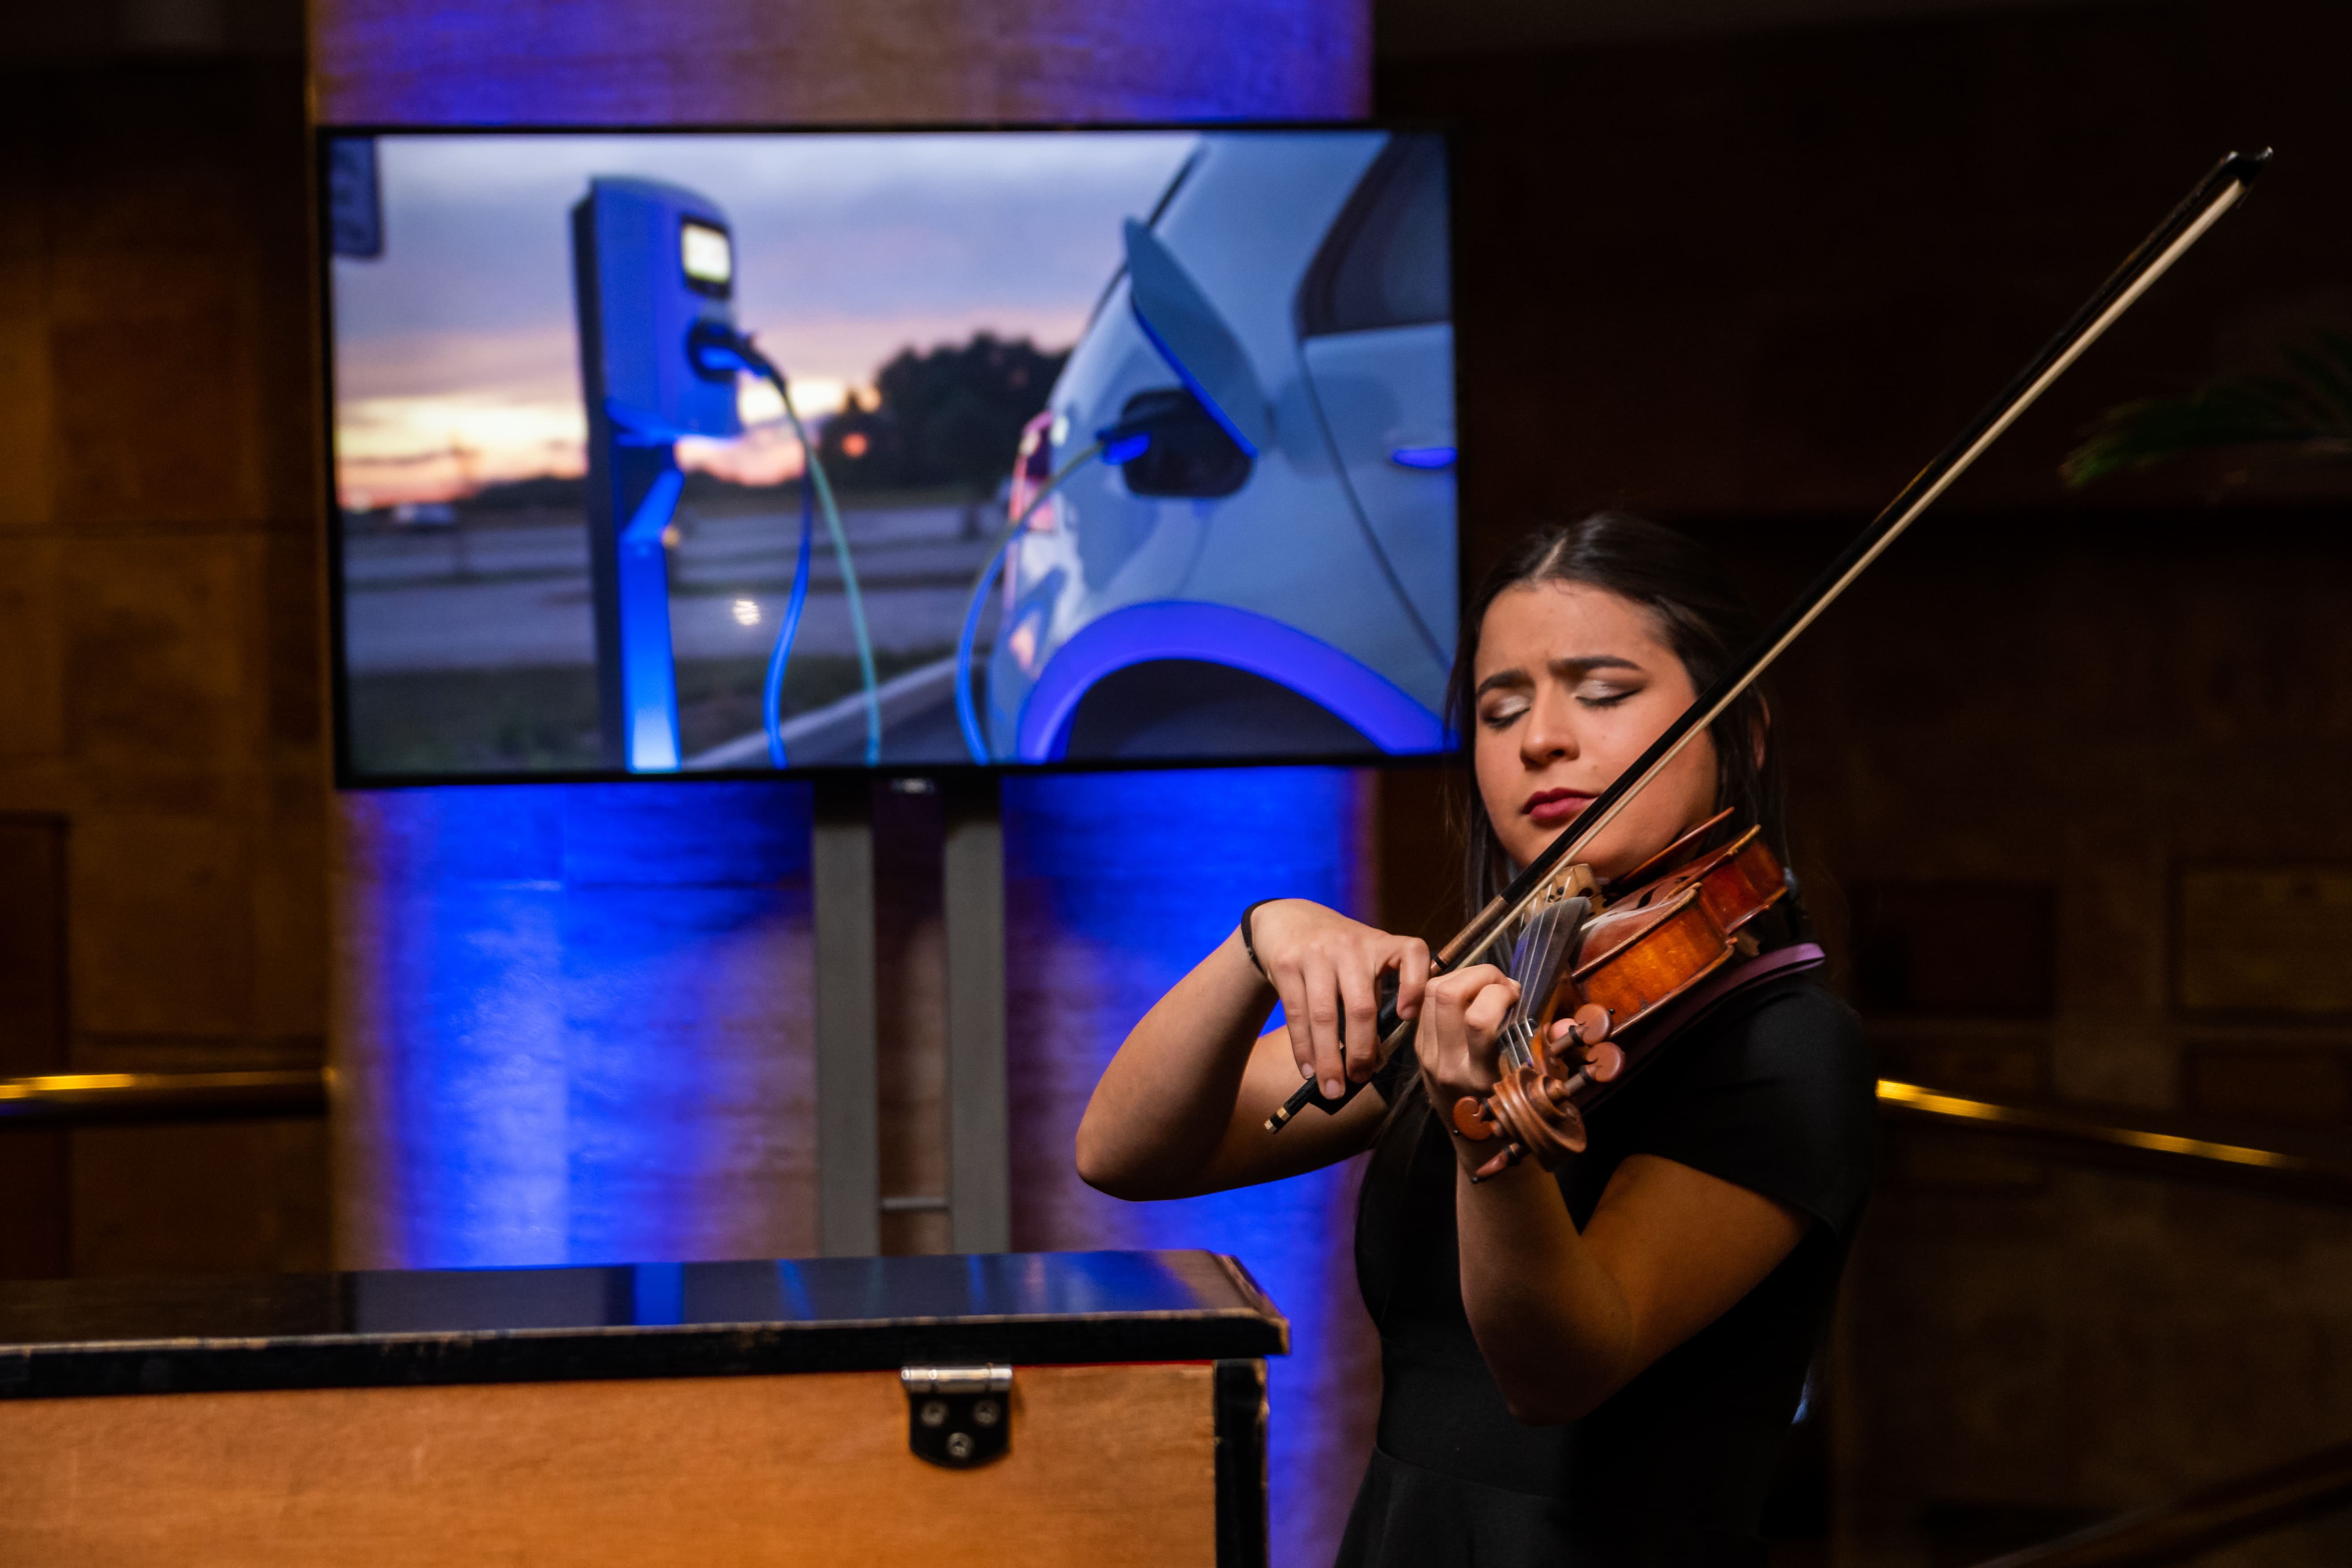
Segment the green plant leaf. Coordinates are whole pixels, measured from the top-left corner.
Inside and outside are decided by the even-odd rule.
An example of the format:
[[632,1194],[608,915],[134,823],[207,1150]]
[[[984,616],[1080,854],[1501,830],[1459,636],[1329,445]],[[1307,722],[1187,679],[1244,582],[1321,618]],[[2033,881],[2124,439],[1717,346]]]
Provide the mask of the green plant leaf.
[[2318,328],[2303,340],[2282,345],[2280,372],[2217,377],[2180,396],[2140,399],[2116,406],[2103,416],[2061,465],[2061,477],[2070,488],[2079,489],[2108,474],[2146,468],[2193,452],[2262,447],[2299,456],[2339,460],[2352,457],[2352,332]]

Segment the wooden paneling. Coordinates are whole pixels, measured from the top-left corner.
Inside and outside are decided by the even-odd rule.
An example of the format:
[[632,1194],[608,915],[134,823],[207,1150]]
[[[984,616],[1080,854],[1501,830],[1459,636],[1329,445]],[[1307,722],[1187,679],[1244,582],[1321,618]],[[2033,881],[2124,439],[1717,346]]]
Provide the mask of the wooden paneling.
[[2185,1066],[2185,1098],[2191,1110],[2211,1117],[2290,1127],[2340,1127],[2352,1121],[2352,1050],[2289,1043],[2267,1045],[2209,1045],[2191,1048]]
[[235,824],[176,815],[110,813],[87,819],[75,837],[74,1006],[80,1027],[114,1034],[235,1037],[247,1023],[251,975],[247,848]]
[[[9,674],[0,684],[0,760],[54,759],[65,751],[66,716],[63,596],[60,586],[61,547],[54,540],[13,538],[0,532],[0,664]],[[5,457],[0,455],[0,471],[5,471]]]
[[[67,830],[64,819],[51,816],[0,816],[0,1078],[55,1073],[66,1066],[68,1017],[66,979]],[[0,1131],[0,1279],[62,1277],[71,1266],[68,1139],[64,1133]]]
[[1866,1013],[1949,1017],[2046,1017],[2054,1005],[2053,889],[2045,884],[1986,881],[1877,881],[1858,888],[1853,904],[1853,963],[1856,1002]]
[[9,1506],[0,1512],[0,1560],[76,1568],[132,1568],[167,1560],[181,1568],[309,1568],[331,1562],[420,1568],[456,1563],[708,1568],[712,1564],[860,1563],[872,1568],[994,1563],[1111,1568],[1213,1563],[1215,1548],[1213,1369],[1205,1363],[1021,1368],[1015,1373],[1010,1453],[971,1472],[936,1468],[908,1451],[908,1409],[895,1373],[0,1402],[0,1473],[8,1476]]
[[2189,1009],[2321,1016],[2352,1014],[2352,869],[2337,866],[2191,869],[2183,874],[2179,883],[2180,945],[2179,977],[2180,1004]]
[[47,310],[50,266],[47,217],[38,199],[38,165],[11,158],[0,163],[0,402],[10,413],[0,424],[0,531],[37,527],[50,520],[53,395]]
[[[315,521],[317,501],[302,73],[298,58],[100,58],[0,73],[0,811],[43,814],[70,826],[70,898],[58,906],[71,941],[56,953],[74,1005],[51,1067],[99,1070],[316,1062],[324,1051],[325,915]],[[295,1266],[325,1260],[323,1131],[236,1122],[176,1137],[134,1130],[46,1141],[75,1185],[76,1266],[121,1272]],[[0,1162],[21,1162],[36,1142],[0,1136]]]
[[276,1119],[174,1125],[86,1128],[69,1133],[73,1273],[79,1277],[152,1278],[157,1275],[320,1271],[331,1266],[329,1245],[328,1131],[323,1119]]
[[65,1067],[68,1022],[65,973],[67,886],[67,824],[60,816],[10,815],[0,816],[0,1078],[57,1072]]

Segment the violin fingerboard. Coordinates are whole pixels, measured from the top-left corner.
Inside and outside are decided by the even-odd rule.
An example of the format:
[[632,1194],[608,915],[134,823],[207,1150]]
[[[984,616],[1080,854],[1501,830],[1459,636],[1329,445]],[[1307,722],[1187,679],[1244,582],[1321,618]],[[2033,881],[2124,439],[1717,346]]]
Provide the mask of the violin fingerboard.
[[1548,1021],[1550,999],[1572,963],[1579,935],[1591,906],[1588,900],[1579,896],[1546,904],[1528,920],[1514,946],[1510,975],[1519,987],[1520,997],[1510,1022],[1516,1026],[1504,1036],[1504,1058],[1509,1065],[1523,1066],[1533,1062],[1533,1035]]

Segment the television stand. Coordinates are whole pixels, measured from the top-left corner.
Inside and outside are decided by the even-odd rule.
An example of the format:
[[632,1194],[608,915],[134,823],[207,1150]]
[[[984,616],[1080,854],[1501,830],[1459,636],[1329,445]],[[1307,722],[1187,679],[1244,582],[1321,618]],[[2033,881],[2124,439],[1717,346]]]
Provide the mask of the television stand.
[[[816,784],[812,850],[819,1246],[824,1257],[869,1256],[880,1251],[880,1212],[875,875],[873,834],[875,778],[855,774],[824,777]],[[893,786],[939,794],[943,816],[942,911],[945,929],[948,1186],[950,1245],[959,1253],[1002,1253],[1011,1247],[1003,864],[1000,782],[994,773],[959,772],[936,784],[929,779],[892,780]]]

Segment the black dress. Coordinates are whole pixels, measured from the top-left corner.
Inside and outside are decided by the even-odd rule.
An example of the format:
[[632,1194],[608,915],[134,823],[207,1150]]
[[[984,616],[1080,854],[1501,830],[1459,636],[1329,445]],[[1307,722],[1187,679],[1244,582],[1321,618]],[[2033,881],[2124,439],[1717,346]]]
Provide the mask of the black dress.
[[[1356,1245],[1360,1288],[1381,1334],[1384,1386],[1375,1451],[1339,1550],[1339,1568],[1440,1568],[1446,1564],[1755,1564],[1764,1560],[1758,1522],[1774,1458],[1790,1424],[1869,1186],[1874,1150],[1874,1078],[1853,1015],[1817,985],[1798,976],[1769,983],[1699,1021],[1592,1115],[1588,1150],[1556,1174],[1572,1216],[1582,1226],[1620,1161],[1640,1152],[1665,1157],[1791,1205],[1815,1221],[1794,1252],[1721,1318],[1663,1357],[1580,1421],[1533,1426],[1512,1417],[1475,1343],[1461,1300],[1450,1132],[1420,1095],[1392,1117],[1375,1147],[1360,1201]],[[1392,1106],[1418,1069],[1408,1050],[1386,1065],[1377,1084]]]

